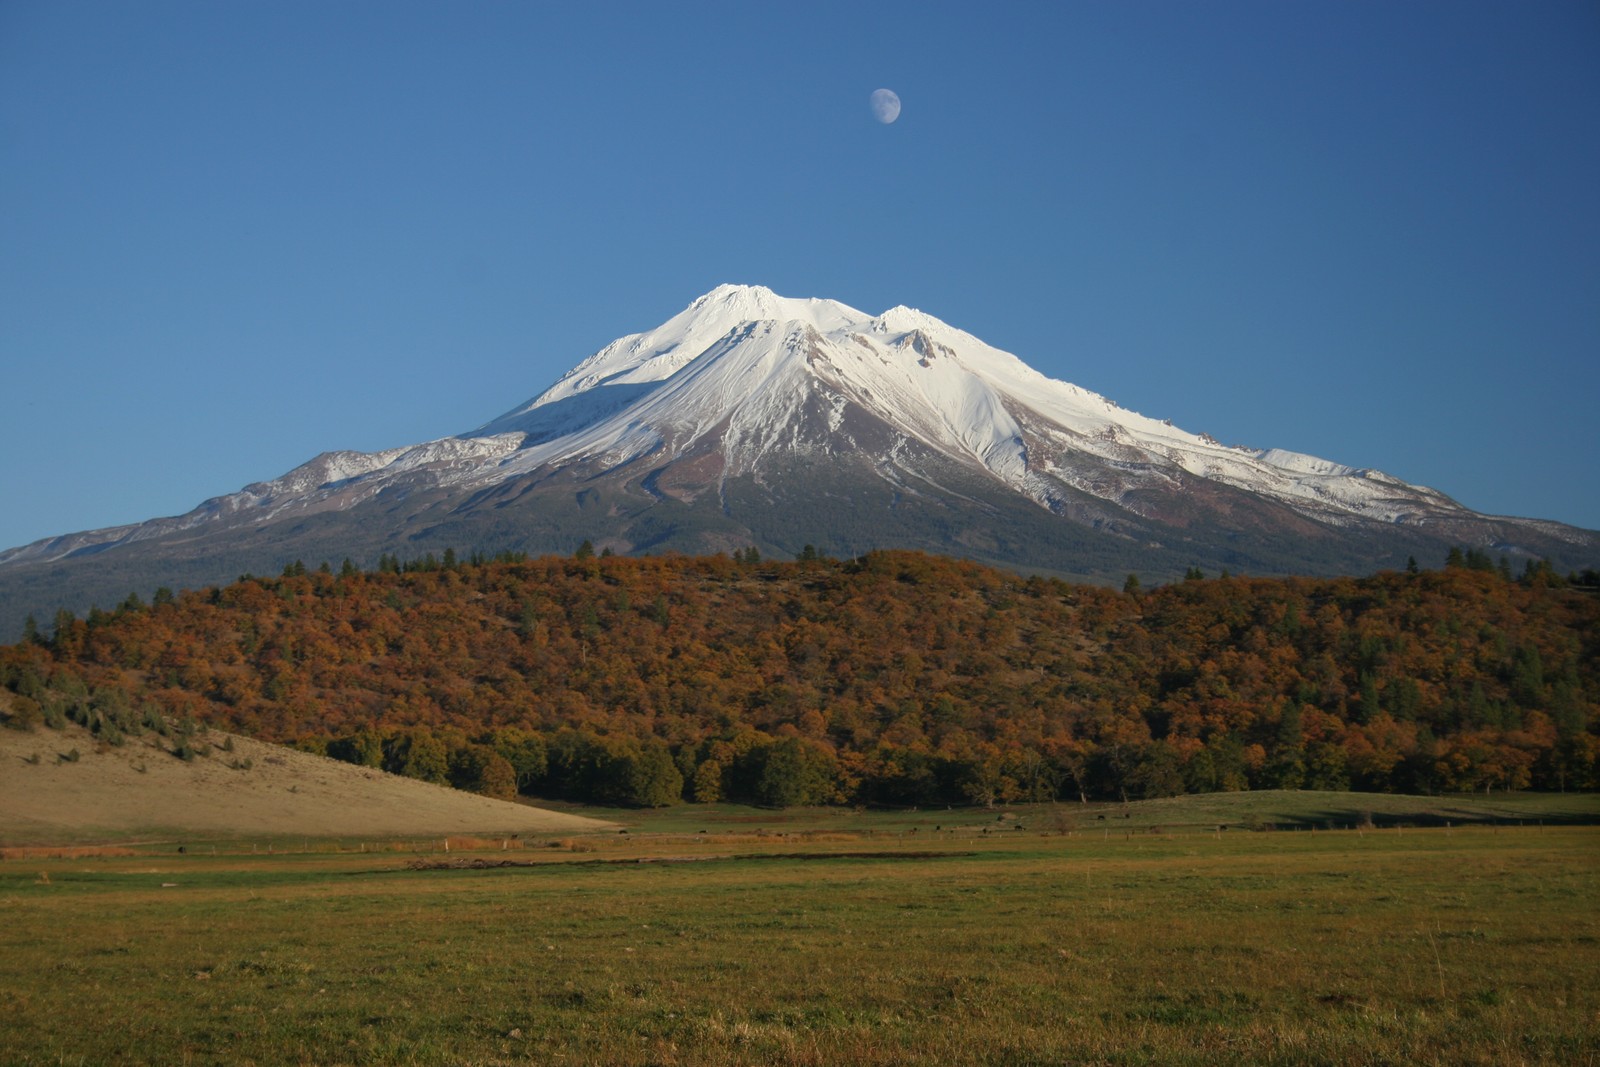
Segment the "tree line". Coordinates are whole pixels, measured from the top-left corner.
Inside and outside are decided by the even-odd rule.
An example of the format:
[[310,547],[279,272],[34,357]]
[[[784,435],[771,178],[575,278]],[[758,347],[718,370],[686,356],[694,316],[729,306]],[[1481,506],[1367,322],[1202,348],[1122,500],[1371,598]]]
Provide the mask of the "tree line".
[[204,723],[492,796],[531,795],[628,806],[736,800],[773,806],[842,802],[908,806],[1064,799],[1122,799],[1262,787],[1422,792],[1600,788],[1600,607],[1592,585],[1529,562],[1518,576],[1480,553],[1454,552],[1443,569],[1333,579],[1204,577],[1144,590],[1133,580],[1122,591],[1013,574],[918,552],[874,552],[852,560],[765,561],[754,549],[731,556],[622,558],[585,550],[572,557],[385,560],[377,571],[291,564],[282,575],[128,602],[82,619],[66,615],[0,652],[0,712],[15,729],[79,720],[110,744],[158,719]]

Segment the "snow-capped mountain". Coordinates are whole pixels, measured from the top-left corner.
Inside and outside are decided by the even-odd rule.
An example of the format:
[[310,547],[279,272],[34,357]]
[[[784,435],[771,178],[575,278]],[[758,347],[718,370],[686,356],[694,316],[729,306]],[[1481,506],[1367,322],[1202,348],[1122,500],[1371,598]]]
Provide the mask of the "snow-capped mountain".
[[709,443],[721,448],[722,476],[759,472],[764,456],[789,453],[817,458],[861,452],[848,416],[853,412],[879,421],[899,437],[875,457],[882,477],[896,484],[918,473],[900,460],[906,445],[918,444],[989,475],[995,481],[1054,511],[1074,490],[1140,511],[1137,488],[1181,486],[1186,478],[1206,479],[1261,494],[1324,521],[1414,522],[1435,511],[1472,514],[1440,493],[1387,476],[1280,449],[1234,448],[1126,410],[1097,394],[1045,377],[1017,358],[922,312],[900,306],[874,317],[833,301],[784,299],[763,288],[724,285],[654,330],[620,339],[581,363],[546,392],[468,435],[482,442],[522,434],[522,447],[501,473],[583,460],[614,468],[649,456],[668,463]]
[[215,581],[298,558],[370,558],[382,550],[409,557],[438,548],[567,552],[582,537],[621,551],[712,550],[752,545],[789,552],[807,542],[836,553],[899,545],[949,551],[1027,567],[1090,575],[1142,570],[1156,577],[1191,564],[1273,572],[1366,571],[1459,544],[1592,564],[1597,535],[1555,522],[1480,516],[1438,492],[1380,473],[1284,450],[1235,447],[1133,412],[1083,388],[1048,378],[1019,359],[925,313],[901,306],[875,316],[830,300],[784,298],[762,287],[723,285],[656,328],[621,338],[586,359],[539,396],[464,434],[376,453],[328,452],[282,476],[206,502],[184,516],[52,538],[0,553],[0,592],[12,576],[73,568],[165,582]]

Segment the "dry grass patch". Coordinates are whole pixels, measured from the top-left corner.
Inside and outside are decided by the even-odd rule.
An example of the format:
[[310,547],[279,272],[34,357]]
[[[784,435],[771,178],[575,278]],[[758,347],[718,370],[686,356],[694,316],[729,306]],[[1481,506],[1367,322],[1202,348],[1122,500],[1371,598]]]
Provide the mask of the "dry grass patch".
[[19,860],[44,858],[55,859],[73,859],[133,856],[137,854],[133,849],[119,846],[43,846],[25,847],[0,847],[0,860]]
[[[128,834],[175,836],[236,835],[371,838],[390,836],[583,833],[607,830],[610,824],[590,818],[492,799],[215,731],[202,738],[209,754],[186,760],[173,755],[155,735],[132,738],[119,747],[100,743],[79,726],[62,730],[0,731],[0,842],[10,845],[95,841]],[[77,752],[76,760],[56,760],[55,754]],[[224,739],[231,739],[231,751],[222,750]]]

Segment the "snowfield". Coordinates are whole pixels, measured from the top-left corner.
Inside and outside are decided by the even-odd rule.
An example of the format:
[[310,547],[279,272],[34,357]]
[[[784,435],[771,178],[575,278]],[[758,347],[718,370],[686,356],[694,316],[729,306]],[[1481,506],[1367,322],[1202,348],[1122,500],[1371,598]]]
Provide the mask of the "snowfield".
[[[523,434],[524,445],[502,473],[590,459],[617,466],[660,451],[666,459],[715,443],[724,450],[728,475],[757,469],[769,452],[801,450],[826,454],[841,444],[805,426],[810,411],[827,411],[826,431],[838,431],[849,407],[861,408],[911,439],[982,470],[1048,508],[1062,483],[1115,501],[1142,484],[1169,483],[1181,473],[1268,496],[1327,522],[1350,518],[1396,523],[1427,509],[1467,511],[1437,491],[1409,485],[1387,475],[1281,449],[1236,448],[1125,409],[1096,393],[1044,376],[1016,357],[918,310],[900,306],[874,317],[833,300],[784,298],[763,287],[723,285],[655,329],[621,338],[579,364],[544,393],[464,436]],[[1073,474],[1085,456],[1108,461],[1128,472],[1116,485]],[[894,468],[895,457],[885,454],[882,467]],[[1026,412],[1026,431],[1014,413]]]

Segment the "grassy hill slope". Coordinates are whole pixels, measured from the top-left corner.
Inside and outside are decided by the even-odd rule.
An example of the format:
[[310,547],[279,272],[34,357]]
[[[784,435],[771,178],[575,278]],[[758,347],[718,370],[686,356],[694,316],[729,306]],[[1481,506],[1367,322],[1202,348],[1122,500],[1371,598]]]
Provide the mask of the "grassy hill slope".
[[120,748],[99,744],[87,730],[74,725],[64,730],[0,731],[0,844],[81,841],[143,833],[162,835],[245,835],[331,837],[373,837],[462,833],[579,833],[607,828],[608,823],[488,798],[215,731],[203,737],[210,753],[185,762],[159,745],[156,737],[133,739]]

